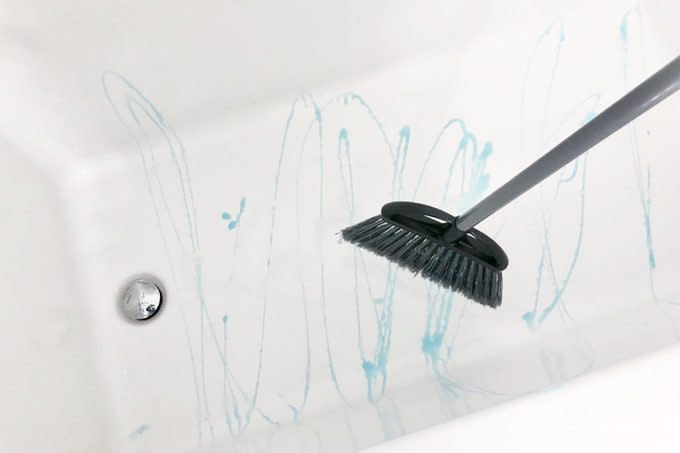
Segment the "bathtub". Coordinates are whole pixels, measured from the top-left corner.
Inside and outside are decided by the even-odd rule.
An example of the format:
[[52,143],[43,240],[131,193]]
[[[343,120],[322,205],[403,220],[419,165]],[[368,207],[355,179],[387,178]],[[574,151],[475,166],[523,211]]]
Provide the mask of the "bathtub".
[[[64,2],[3,0],[8,19],[2,25],[0,192],[1,220],[0,292],[3,296],[0,451],[67,452],[349,452],[439,425],[455,430],[464,415],[521,404],[529,411],[544,395],[559,395],[565,383],[622,361],[675,345],[680,335],[680,285],[677,281],[677,155],[680,97],[672,97],[479,226],[503,246],[510,258],[502,307],[492,310],[440,289],[340,240],[338,230],[376,214],[390,200],[418,200],[457,213],[472,205],[679,53],[680,38],[665,2],[475,2],[285,2]],[[158,285],[163,301],[145,321],[129,320],[121,309],[127,284],[141,276]]]

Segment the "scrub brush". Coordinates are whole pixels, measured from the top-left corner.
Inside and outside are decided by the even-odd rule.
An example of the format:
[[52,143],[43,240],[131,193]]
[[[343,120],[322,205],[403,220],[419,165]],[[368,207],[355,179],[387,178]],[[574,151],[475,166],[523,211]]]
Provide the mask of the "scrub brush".
[[473,227],[560,169],[598,143],[673,93],[680,88],[680,55],[628,93],[494,192],[464,213],[457,217],[436,208],[418,203],[399,201],[384,205],[380,214],[341,231],[344,240],[377,254],[443,287],[459,293],[477,302],[494,308],[500,306],[502,299],[502,272],[508,265],[508,257],[497,243]]

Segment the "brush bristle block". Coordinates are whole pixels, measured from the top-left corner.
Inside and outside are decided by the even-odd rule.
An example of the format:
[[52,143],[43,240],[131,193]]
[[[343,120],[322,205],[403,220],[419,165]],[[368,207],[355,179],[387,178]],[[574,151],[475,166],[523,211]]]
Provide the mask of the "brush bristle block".
[[421,230],[413,222],[403,223],[378,215],[341,231],[344,240],[385,258],[438,285],[461,294],[474,301],[494,308],[500,306],[502,299],[502,271],[507,265],[507,257],[495,242],[477,230],[471,230],[454,242],[448,243],[435,234],[432,228]]

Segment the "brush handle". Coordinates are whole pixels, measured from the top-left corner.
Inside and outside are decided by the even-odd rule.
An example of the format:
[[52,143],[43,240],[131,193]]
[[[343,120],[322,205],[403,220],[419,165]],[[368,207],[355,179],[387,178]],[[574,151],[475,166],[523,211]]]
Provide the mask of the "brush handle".
[[505,184],[456,219],[456,227],[462,231],[467,231],[554,173],[604,139],[624,126],[672,94],[680,88],[680,55],[613,104]]

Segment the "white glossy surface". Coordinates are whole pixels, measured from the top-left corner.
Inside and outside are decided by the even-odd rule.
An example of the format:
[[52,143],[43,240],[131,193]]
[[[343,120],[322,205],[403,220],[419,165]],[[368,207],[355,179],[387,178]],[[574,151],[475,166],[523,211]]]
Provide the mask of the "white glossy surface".
[[678,451],[676,411],[680,400],[677,383],[680,378],[680,349],[677,346],[597,372],[569,383],[558,391],[546,392],[513,401],[494,410],[484,411],[366,450],[367,453],[404,453],[416,451],[439,453],[462,450],[480,452],[537,452],[548,451],[556,453],[613,451],[625,453],[648,451],[662,453]]
[[[665,16],[666,4],[609,1],[593,5],[490,2],[472,5],[443,2],[351,2],[327,6],[301,0],[281,6],[237,2],[167,3],[3,2],[13,14],[11,24],[4,26],[0,120],[1,292],[7,299],[0,327],[13,341],[0,345],[8,371],[0,376],[0,445],[8,451],[197,451],[214,448],[241,451],[352,451],[521,396],[552,389],[589,371],[678,342],[680,291],[677,278],[677,152],[680,99],[672,98],[480,227],[505,247],[511,260],[503,306],[495,312],[441,291],[339,241],[336,234],[346,224],[374,215],[386,200],[415,198],[457,213],[491,190],[678,53],[680,40]],[[141,273],[159,275],[168,291],[167,305],[155,319],[139,327],[118,317],[116,295],[130,276]]]

